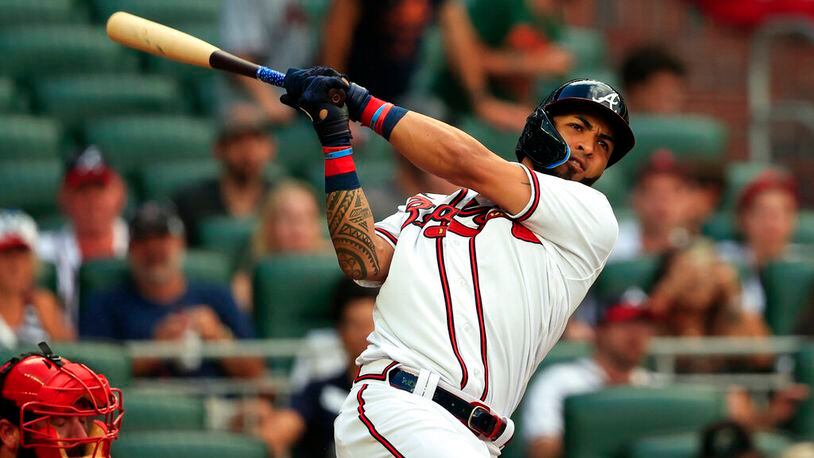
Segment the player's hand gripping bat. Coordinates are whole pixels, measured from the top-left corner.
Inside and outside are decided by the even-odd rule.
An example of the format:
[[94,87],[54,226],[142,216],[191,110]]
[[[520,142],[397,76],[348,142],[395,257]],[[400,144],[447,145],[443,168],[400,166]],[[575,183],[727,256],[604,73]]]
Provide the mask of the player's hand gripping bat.
[[[129,47],[179,62],[208,68],[212,68],[253,78],[278,87],[284,87],[285,74],[270,68],[253,63],[224,51],[202,40],[177,30],[122,11],[113,14],[107,21],[107,34],[112,40]],[[332,104],[341,105],[345,99],[345,92],[340,89],[332,89],[329,94]]]

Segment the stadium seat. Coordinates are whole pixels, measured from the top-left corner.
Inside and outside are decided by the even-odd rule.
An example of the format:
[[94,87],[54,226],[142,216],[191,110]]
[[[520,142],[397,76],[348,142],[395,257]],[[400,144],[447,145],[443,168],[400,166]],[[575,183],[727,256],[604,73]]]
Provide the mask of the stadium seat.
[[569,397],[565,400],[564,413],[565,430],[564,445],[567,458],[586,458],[624,456],[624,452],[640,438],[654,435],[697,431],[713,421],[723,419],[725,403],[722,394],[716,391],[699,387],[675,386],[656,389],[627,387],[613,388],[593,393]]
[[35,218],[40,216],[53,214],[57,212],[57,192],[60,185],[62,173],[62,165],[57,161],[43,161],[29,162],[17,161],[13,167],[5,166],[0,168],[0,208],[19,208]]
[[64,23],[83,22],[87,20],[86,12],[81,8],[77,8],[74,0],[0,0],[0,27],[7,27],[17,25],[29,25],[49,23]]
[[774,335],[787,335],[793,333],[797,321],[805,307],[811,302],[811,295],[814,284],[814,264],[810,261],[783,261],[770,264],[764,269],[762,278],[766,296],[766,308],[764,312],[765,318]]
[[85,138],[89,144],[96,144],[105,154],[110,163],[119,171],[126,174],[141,168],[152,167],[159,163],[187,160],[211,160],[214,141],[214,129],[211,122],[207,120],[178,116],[129,116],[115,119],[100,119],[89,124],[86,130]]
[[19,92],[14,86],[14,84],[12,80],[8,78],[0,78],[0,114],[5,113],[20,113],[25,111]]
[[764,164],[749,162],[735,162],[726,165],[725,176],[726,187],[723,193],[721,207],[725,209],[734,209],[739,195],[744,186],[762,172],[769,168]]
[[55,161],[59,159],[59,150],[61,135],[61,130],[57,123],[47,118],[16,115],[1,115],[0,120],[0,161],[24,161],[28,162],[42,160]]
[[465,117],[458,125],[459,128],[476,139],[493,152],[508,160],[516,161],[515,149],[521,132],[509,132],[499,130],[473,117]]
[[682,161],[690,158],[700,160],[723,160],[727,139],[726,127],[719,121],[713,118],[698,116],[639,116],[631,117],[631,126],[636,136],[636,146],[618,166],[622,167],[630,176],[644,164],[652,152],[661,148],[666,148],[681,156]]
[[290,173],[300,178],[308,179],[310,170],[316,167],[322,168],[321,160],[318,156],[314,159],[314,152],[321,151],[321,146],[311,124],[305,120],[299,119],[294,122],[275,130],[274,134],[278,147],[277,162]]
[[57,294],[57,274],[55,265],[48,262],[38,261],[38,265],[36,281],[37,287],[47,289],[53,294]]
[[101,26],[71,25],[39,25],[27,26],[3,27],[0,33],[0,52],[4,57],[0,62],[0,74],[10,75],[16,78],[38,78],[51,77],[55,75],[113,73],[131,72],[137,70],[138,62],[136,53],[110,40]]
[[82,127],[83,123],[96,118],[142,114],[174,114],[183,111],[183,102],[178,86],[174,80],[160,76],[126,75],[90,75],[81,77],[63,77],[51,79],[37,84],[34,90],[36,105],[44,113],[55,117],[71,127]]
[[[735,240],[741,236],[738,232],[736,218],[731,212],[724,212],[713,215],[705,224],[703,231],[705,235],[715,240]],[[793,236],[793,242],[801,244],[810,244],[814,243],[814,211],[808,210],[800,210],[799,216],[798,226]]]
[[256,223],[254,218],[239,219],[228,217],[212,217],[203,221],[199,229],[201,248],[212,251],[218,252],[227,257],[233,270],[239,267],[238,263],[248,248]]
[[218,173],[218,165],[215,160],[180,161],[169,162],[157,167],[143,167],[138,173],[138,182],[142,199],[163,201],[171,199],[176,192],[185,186],[204,179],[216,177]]
[[[791,430],[802,439],[810,441],[814,440],[814,396],[809,396],[806,400],[802,402],[790,424]],[[795,380],[808,385],[810,390],[814,390],[814,343],[806,343],[796,355],[794,368],[795,372]]]
[[266,338],[301,338],[309,329],[331,326],[330,315],[330,301],[335,287],[342,275],[335,257],[331,255],[319,256],[289,255],[279,255],[260,262],[255,269],[253,281],[255,321],[258,327],[258,336]]
[[[695,458],[700,456],[700,445],[701,437],[700,433],[688,433],[663,436],[647,437],[636,442],[631,449],[630,458]],[[781,435],[772,433],[757,433],[755,438],[758,449],[767,456],[774,457],[781,456],[782,452],[793,443],[790,439]]]
[[130,390],[125,394],[124,401],[126,412],[122,432],[126,435],[134,432],[145,431],[191,431],[204,430],[206,423],[206,410],[204,400],[199,397],[175,394],[175,393]]
[[[128,279],[128,268],[126,260],[120,259],[105,259],[86,262],[81,267],[78,275],[80,291],[80,307],[84,306],[91,295],[95,293],[111,290],[123,284]],[[230,280],[229,262],[221,254],[199,250],[187,250],[184,260],[184,270],[189,278],[193,280],[224,285],[228,287]]]
[[[115,387],[121,388],[128,386],[132,378],[131,361],[125,348],[119,345],[94,342],[95,343],[67,342],[48,342],[55,353],[72,361],[85,364],[92,369],[105,375]],[[13,349],[7,348],[0,349],[0,360],[5,361],[14,356],[24,353],[40,351],[35,345],[25,345]]]
[[[113,444],[111,454],[117,458],[266,458],[270,456],[265,444],[261,441],[252,437],[223,432],[201,431],[182,432],[178,431],[142,431],[144,432],[125,433]],[[126,415],[123,424],[128,421]]]
[[103,22],[116,11],[126,11],[160,23],[175,26],[179,23],[200,21],[204,22],[217,23],[219,16],[222,0],[174,0],[170,1],[164,0],[92,0],[95,16],[98,21]]
[[629,200],[629,182],[622,169],[614,167],[606,170],[593,187],[605,195],[615,210],[627,207],[630,203]]
[[627,261],[612,262],[607,264],[598,278],[594,285],[594,290],[599,297],[605,300],[616,300],[627,290],[633,287],[637,287],[647,291],[654,279],[658,262],[658,259],[654,257],[643,257],[638,259]]

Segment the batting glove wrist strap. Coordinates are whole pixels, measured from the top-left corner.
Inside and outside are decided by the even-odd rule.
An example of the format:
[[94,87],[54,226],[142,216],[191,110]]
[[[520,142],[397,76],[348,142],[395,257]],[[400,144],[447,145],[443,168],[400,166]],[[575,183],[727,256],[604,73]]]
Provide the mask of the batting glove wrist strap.
[[408,111],[403,108],[399,107],[391,103],[385,102],[377,98],[368,95],[368,99],[361,113],[360,122],[365,126],[369,127],[384,138],[388,140],[393,129]]
[[348,144],[343,146],[327,147],[323,146],[323,152],[325,155],[325,189],[326,193],[345,190],[353,190],[361,187],[356,171],[356,168],[352,156],[352,147]]

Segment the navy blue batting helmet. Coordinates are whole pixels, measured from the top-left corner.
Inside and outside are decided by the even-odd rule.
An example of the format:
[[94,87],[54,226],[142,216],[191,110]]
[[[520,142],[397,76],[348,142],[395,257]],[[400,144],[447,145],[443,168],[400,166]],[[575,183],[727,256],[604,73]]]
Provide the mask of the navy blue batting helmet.
[[608,84],[599,81],[587,79],[579,79],[567,82],[548,96],[528,118],[525,127],[517,144],[516,153],[519,161],[528,156],[538,171],[550,170],[566,162],[570,156],[570,148],[556,129],[552,120],[553,116],[569,112],[590,111],[597,113],[608,123],[613,132],[615,144],[607,166],[612,166],[631,150],[635,143],[634,135],[629,125],[628,111],[622,95]]

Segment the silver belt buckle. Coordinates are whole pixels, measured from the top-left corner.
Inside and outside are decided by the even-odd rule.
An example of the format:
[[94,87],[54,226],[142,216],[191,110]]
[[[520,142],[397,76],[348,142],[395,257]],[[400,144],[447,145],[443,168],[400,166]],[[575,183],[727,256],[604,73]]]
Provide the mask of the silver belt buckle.
[[471,412],[467,421],[467,426],[470,430],[477,431],[479,435],[483,436],[486,434],[472,426],[472,421],[474,417],[476,412],[480,409],[488,415],[491,415],[490,411],[486,408],[480,405],[476,405]]

